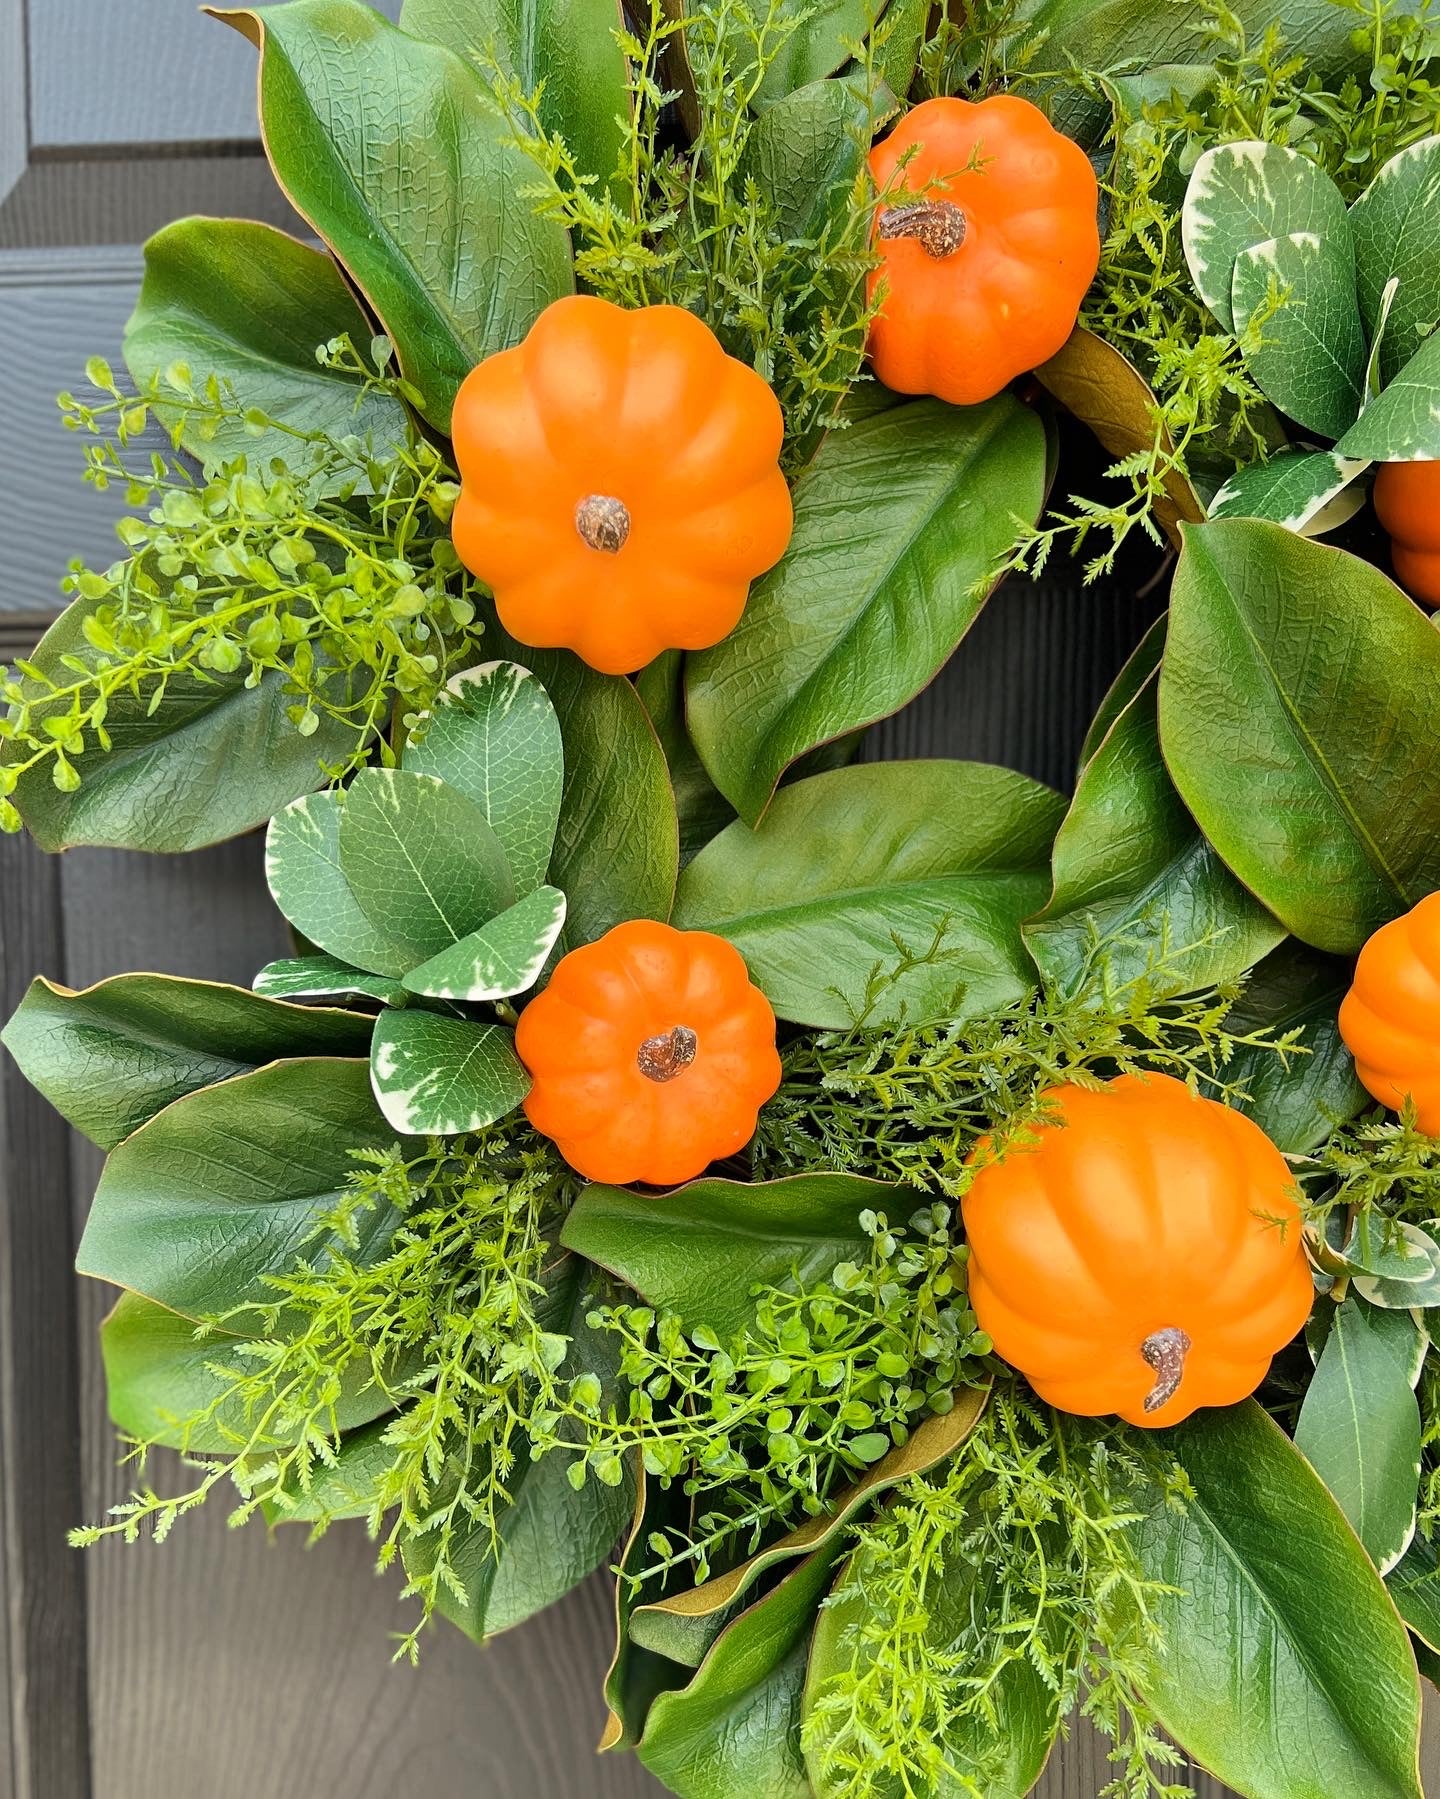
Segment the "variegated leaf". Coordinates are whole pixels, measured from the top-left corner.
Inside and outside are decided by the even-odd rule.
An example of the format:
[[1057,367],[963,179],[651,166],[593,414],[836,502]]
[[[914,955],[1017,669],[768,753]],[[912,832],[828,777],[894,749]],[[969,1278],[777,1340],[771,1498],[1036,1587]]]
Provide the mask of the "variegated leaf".
[[443,999],[477,1002],[523,993],[536,982],[563,926],[566,914],[566,897],[555,887],[542,886],[459,942],[441,952],[405,976],[404,985],[410,992]]
[[483,1128],[512,1111],[528,1093],[530,1080],[513,1047],[513,1032],[499,1024],[483,1024],[426,1011],[386,1009],[377,1020],[371,1055],[371,1083],[379,1105],[389,1123],[404,1134],[449,1136]]

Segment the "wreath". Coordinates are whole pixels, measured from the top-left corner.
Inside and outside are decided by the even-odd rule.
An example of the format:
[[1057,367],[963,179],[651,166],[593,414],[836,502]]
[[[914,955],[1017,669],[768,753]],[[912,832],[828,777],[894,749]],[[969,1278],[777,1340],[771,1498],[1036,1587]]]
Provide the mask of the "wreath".
[[[267,883],[295,947],[241,988],[137,972],[76,992],[37,978],[4,1034],[27,1077],[107,1154],[77,1264],[122,1292],[101,1330],[111,1412],[136,1471],[133,1498],[74,1539],[162,1537],[212,1495],[273,1527],[364,1520],[382,1566],[403,1563],[412,1659],[435,1613],[482,1642],[613,1565],[618,1626],[605,1733],[686,1799],[1023,1794],[1077,1705],[1112,1739],[1116,1796],[1171,1795],[1180,1751],[1256,1799],[1418,1796],[1419,1680],[1440,1670],[1440,1372],[1427,1321],[1440,1302],[1440,639],[1422,608],[1440,601],[1440,37],[1430,0],[827,2],[406,1],[398,29],[355,0],[294,0],[217,16],[256,44],[264,144],[281,188],[323,248],[246,221],[184,219],[151,240],[120,379],[98,358],[61,406],[96,486],[125,490],[118,560],[68,572],[69,609],[4,680],[0,816],[39,843],[182,851],[265,826]],[[857,759],[863,734],[937,675],[1005,575],[1039,573],[1054,554],[1169,594],[1092,722],[1071,797],[994,765]]]

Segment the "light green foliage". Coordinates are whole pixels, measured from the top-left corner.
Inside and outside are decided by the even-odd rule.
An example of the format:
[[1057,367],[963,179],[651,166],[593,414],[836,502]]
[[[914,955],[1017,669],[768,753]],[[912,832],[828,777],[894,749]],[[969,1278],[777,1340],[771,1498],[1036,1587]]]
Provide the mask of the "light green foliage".
[[[187,682],[207,683],[219,694],[231,679],[253,689],[269,673],[285,684],[289,720],[300,736],[323,742],[311,785],[339,776],[378,749],[394,703],[421,712],[468,649],[474,609],[449,540],[448,517],[456,494],[453,473],[438,450],[416,433],[400,448],[300,428],[241,407],[217,382],[171,366],[137,398],[122,393],[107,367],[92,361],[89,373],[103,397],[96,404],[62,395],[66,422],[97,438],[87,449],[87,479],[98,488],[122,485],[134,509],[117,528],[128,553],[104,571],[73,565],[65,585],[75,599],[83,640],[53,668],[21,661],[0,689],[10,711],[0,722],[0,796],[43,779],[66,795],[113,744],[106,720],[132,698],[152,715]],[[135,453],[135,442],[153,420],[179,444],[243,423],[262,438],[279,431],[292,446],[288,463],[239,455],[207,479],[178,460]],[[388,392],[394,384],[339,340],[322,353],[365,388]],[[14,805],[0,803],[0,825],[19,828]]]
[[[780,228],[776,197],[750,177],[747,153],[758,122],[751,106],[807,16],[775,0],[752,11],[746,0],[716,0],[683,16],[654,0],[641,11],[640,35],[623,34],[635,120],[624,147],[628,190],[623,203],[584,172],[564,140],[546,129],[543,103],[495,65],[490,73],[497,96],[538,165],[534,196],[543,213],[569,228],[577,277],[589,291],[628,307],[659,303],[679,304],[707,320],[729,352],[764,374],[785,410],[790,461],[801,461],[860,371],[869,316],[871,197],[860,173],[842,202],[797,233]],[[883,20],[857,66],[863,116],[877,123],[891,104],[873,69],[887,39]],[[682,151],[665,143],[661,116],[668,102],[676,99],[697,128],[693,147]],[[678,63],[688,74],[690,91],[678,96],[668,75]]]

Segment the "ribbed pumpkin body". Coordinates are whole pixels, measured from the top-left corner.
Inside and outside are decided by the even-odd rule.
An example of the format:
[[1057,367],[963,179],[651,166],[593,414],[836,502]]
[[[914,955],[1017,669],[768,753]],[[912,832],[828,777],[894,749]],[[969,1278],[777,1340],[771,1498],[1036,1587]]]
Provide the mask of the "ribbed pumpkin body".
[[712,1161],[741,1150],[754,1133],[759,1108],[779,1086],[781,1070],[775,1045],[776,1021],[767,999],[751,983],[741,953],[720,937],[646,921],[631,921],[561,958],[546,989],[525,1008],[516,1031],[516,1048],[534,1082],[525,1109],[535,1129],[554,1140],[569,1164],[592,1181],[670,1185],[698,1176]]
[[1377,514],[1391,538],[1392,560],[1396,578],[1417,601],[1430,608],[1440,607],[1440,461],[1419,461],[1381,464],[1374,483],[1373,498]]
[[880,313],[870,330],[869,351],[875,374],[897,392],[934,395],[955,404],[977,403],[998,393],[1010,380],[1055,355],[1072,332],[1081,301],[1098,267],[1097,181],[1080,146],[1056,131],[1036,106],[1007,93],[975,103],[943,97],[915,106],[870,154],[871,173],[882,198],[875,246],[883,261],[871,281],[872,298],[881,289]]
[[[1025,1374],[1042,1399],[1068,1413],[1118,1416],[1133,1424],[1154,1427],[1177,1423],[1199,1407],[1231,1405],[1255,1391],[1275,1353],[1296,1334],[1310,1311],[1313,1293],[1291,1170],[1254,1122],[1165,1075],[1121,1076],[1097,1091],[1064,1086],[1048,1096],[1057,1116],[979,1171],[963,1201],[972,1307],[1000,1356]],[[1181,1370],[1173,1393],[1159,1399],[1167,1357]]]
[[667,648],[701,649],[722,639],[739,621],[752,580],[779,560],[789,540],[793,516],[788,486],[778,464],[784,422],[776,399],[758,373],[727,355],[705,323],[678,307],[623,309],[595,297],[573,295],[548,306],[521,344],[486,359],[461,384],[451,426],[462,488],[451,523],[455,548],[464,565],[491,588],[505,630],[527,646],[571,648],[602,673],[633,673]]
[[1355,1059],[1357,1075],[1369,1093],[1386,1106],[1398,1110],[1408,1096],[1414,1099],[1419,1129],[1430,1135],[1440,1135],[1440,895],[1428,895],[1403,916],[1384,925],[1369,938],[1359,955],[1351,988],[1342,1003],[1339,1016],[1340,1033]]

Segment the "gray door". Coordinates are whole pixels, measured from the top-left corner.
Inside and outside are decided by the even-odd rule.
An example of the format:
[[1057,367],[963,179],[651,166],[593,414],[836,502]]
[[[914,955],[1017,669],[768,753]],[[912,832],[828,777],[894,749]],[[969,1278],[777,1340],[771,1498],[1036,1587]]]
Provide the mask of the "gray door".
[[[560,1799],[659,1792],[633,1758],[593,1757],[612,1624],[603,1577],[484,1654],[442,1625],[429,1637],[418,1673],[389,1665],[399,1580],[371,1576],[371,1549],[359,1527],[339,1527],[308,1553],[298,1533],[226,1532],[223,1503],[181,1523],[167,1545],[70,1552],[63,1533],[123,1498],[137,1473],[115,1467],[95,1338],[107,1296],[69,1271],[99,1157],[25,1088],[7,1060],[0,1070],[0,1544],[5,1599],[0,1632],[0,1799],[388,1799],[401,1790],[447,1799]],[[53,400],[97,351],[115,363],[147,233],[183,213],[222,213],[292,223],[255,142],[253,49],[185,0],[0,0],[0,662],[23,650],[59,607],[58,579],[69,556],[109,560],[117,498],[81,487],[76,441],[60,430]],[[131,967],[247,982],[257,966],[283,949],[252,838],[180,860],[84,850],[48,860],[20,841],[0,839],[0,1007],[7,1016],[36,971],[78,986]],[[1007,587],[934,689],[879,733],[872,754],[963,754],[1007,762],[1066,786],[1084,720],[1154,610],[1153,602],[1057,579],[1042,590]],[[1083,1730],[1059,1750],[1041,1790],[1047,1799],[1092,1799],[1111,1776],[1097,1743]],[[171,1462],[150,1471],[157,1484],[184,1478]]]

